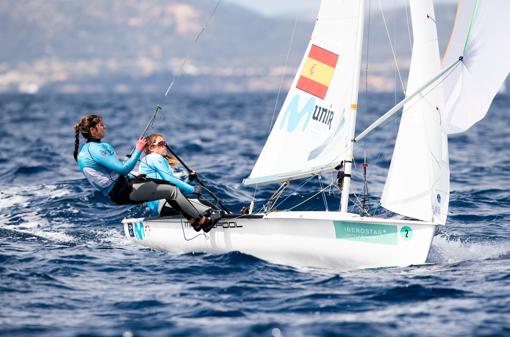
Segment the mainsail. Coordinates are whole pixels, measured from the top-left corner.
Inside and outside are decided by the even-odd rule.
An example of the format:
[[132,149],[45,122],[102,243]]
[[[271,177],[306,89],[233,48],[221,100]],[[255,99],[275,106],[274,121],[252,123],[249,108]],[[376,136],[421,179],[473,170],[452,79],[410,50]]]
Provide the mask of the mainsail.
[[[446,220],[449,197],[449,172],[447,135],[442,131],[440,111],[444,108],[443,100],[442,87],[436,84],[405,104],[389,172],[381,200],[382,206],[398,214],[426,221],[432,221],[443,224]],[[440,61],[434,10],[432,0],[410,1],[414,41],[407,92],[411,94],[429,80],[432,74],[440,73]]]
[[443,63],[446,65],[463,55],[463,63],[455,69],[453,73],[444,80],[444,90],[446,101],[446,107],[441,111],[446,130],[449,134],[463,132],[485,116],[494,97],[497,93],[510,71],[510,46],[508,42],[508,33],[510,29],[510,0],[463,0],[458,3],[457,15],[454,27]]
[[361,52],[363,9],[363,1],[351,1],[323,0],[318,15],[317,21],[310,41],[303,59],[269,137],[249,177],[244,181],[244,185],[259,185],[300,178],[313,174],[332,170],[343,160],[351,145],[351,128],[357,106],[352,98],[357,96]]

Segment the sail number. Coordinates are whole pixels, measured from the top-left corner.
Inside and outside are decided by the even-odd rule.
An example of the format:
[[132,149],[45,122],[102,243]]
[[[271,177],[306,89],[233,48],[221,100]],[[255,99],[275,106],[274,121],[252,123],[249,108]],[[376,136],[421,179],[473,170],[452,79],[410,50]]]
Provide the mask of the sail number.
[[400,231],[401,235],[401,237],[405,240],[410,240],[412,238],[413,232],[411,227],[407,226],[403,226]]

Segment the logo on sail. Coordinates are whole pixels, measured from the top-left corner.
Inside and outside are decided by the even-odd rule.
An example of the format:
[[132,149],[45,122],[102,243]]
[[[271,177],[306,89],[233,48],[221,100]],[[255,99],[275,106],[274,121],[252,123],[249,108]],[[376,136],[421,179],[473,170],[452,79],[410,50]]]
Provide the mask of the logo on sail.
[[299,124],[302,124],[302,131],[304,131],[307,127],[313,112],[315,104],[316,99],[314,97],[310,97],[308,101],[303,105],[305,106],[300,106],[300,95],[295,95],[291,100],[288,105],[281,121],[280,128],[282,129],[287,125],[287,131],[292,133],[296,130]]
[[312,44],[311,48],[297,84],[297,88],[317,97],[324,100],[330,84],[338,61],[338,55],[325,49]]
[[325,108],[316,104],[316,98],[307,95],[308,99],[304,105],[300,104],[301,98],[299,94],[296,94],[289,102],[284,111],[280,124],[280,129],[287,127],[287,131],[290,133],[294,132],[301,124],[301,131],[305,131],[310,121],[310,120],[321,125],[326,126],[330,130],[334,127],[332,124],[335,117],[335,113],[332,108]]

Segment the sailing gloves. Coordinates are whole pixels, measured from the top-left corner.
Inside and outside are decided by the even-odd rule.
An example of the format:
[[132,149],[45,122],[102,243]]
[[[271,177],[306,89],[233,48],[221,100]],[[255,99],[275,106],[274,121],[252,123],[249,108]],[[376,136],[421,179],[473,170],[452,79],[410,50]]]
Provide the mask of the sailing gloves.
[[188,178],[191,181],[195,181],[193,180],[197,179],[197,175],[195,171],[193,171],[189,173]]

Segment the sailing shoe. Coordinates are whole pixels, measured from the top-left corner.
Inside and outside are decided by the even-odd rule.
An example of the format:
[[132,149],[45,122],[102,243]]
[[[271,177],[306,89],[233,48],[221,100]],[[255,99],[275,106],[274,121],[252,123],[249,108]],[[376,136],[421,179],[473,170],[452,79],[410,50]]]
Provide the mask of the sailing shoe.
[[201,226],[202,230],[206,233],[208,233],[216,224],[221,218],[222,217],[222,213],[221,211],[213,210],[209,210],[206,215],[206,219],[204,223]]
[[201,224],[200,226],[199,219],[194,219],[196,220],[192,223],[190,223],[190,224],[195,231],[198,232],[202,229],[202,225]]

